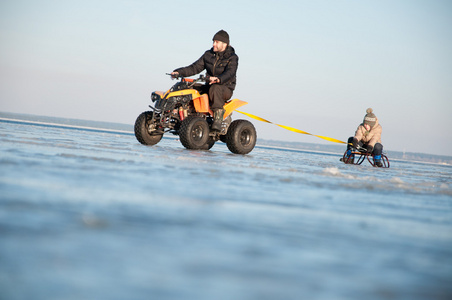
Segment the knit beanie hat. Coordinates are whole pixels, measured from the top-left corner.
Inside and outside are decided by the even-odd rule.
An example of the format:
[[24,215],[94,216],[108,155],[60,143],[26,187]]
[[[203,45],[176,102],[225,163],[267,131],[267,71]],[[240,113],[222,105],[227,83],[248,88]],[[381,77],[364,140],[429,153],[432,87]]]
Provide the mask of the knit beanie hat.
[[213,40],[215,40],[223,42],[229,45],[229,36],[227,32],[223,30],[220,30],[214,35]]
[[374,125],[375,126],[377,118],[376,117],[374,113],[373,115],[373,110],[372,108],[368,108],[366,111],[366,114],[363,121],[363,124],[369,124],[372,129]]

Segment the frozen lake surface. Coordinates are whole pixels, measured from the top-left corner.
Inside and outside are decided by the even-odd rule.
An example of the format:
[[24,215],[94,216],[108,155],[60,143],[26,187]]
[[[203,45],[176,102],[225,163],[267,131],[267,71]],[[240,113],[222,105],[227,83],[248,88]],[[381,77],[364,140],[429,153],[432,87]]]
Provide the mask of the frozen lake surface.
[[343,165],[337,155],[257,146],[248,156],[234,155],[220,141],[209,151],[191,151],[184,149],[177,139],[164,138],[157,146],[147,147],[139,144],[132,134],[110,133],[1,121],[0,129],[0,299],[210,299],[452,299],[452,166],[392,161],[390,169],[373,168],[366,162],[359,166]]

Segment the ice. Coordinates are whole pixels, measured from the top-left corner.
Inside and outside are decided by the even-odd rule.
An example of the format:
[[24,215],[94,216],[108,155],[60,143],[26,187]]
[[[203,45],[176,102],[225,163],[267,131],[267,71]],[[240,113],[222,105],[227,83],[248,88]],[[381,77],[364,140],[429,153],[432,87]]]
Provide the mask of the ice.
[[132,133],[94,131],[0,121],[0,298],[11,299],[324,299],[449,299],[452,295],[452,213],[451,166],[392,161],[389,169],[374,168],[365,162],[360,166],[346,165],[339,161],[340,155],[257,146],[249,155],[233,155],[221,141],[209,151],[191,151],[184,149],[176,138],[166,138],[151,148],[138,143]]

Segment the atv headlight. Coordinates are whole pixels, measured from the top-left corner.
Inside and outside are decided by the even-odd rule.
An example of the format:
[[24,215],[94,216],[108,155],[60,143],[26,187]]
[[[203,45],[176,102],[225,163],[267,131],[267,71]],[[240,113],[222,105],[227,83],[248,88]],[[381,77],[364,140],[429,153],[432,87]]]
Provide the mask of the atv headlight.
[[160,99],[161,98],[160,95],[156,94],[158,93],[152,92],[151,97],[152,102],[154,102]]

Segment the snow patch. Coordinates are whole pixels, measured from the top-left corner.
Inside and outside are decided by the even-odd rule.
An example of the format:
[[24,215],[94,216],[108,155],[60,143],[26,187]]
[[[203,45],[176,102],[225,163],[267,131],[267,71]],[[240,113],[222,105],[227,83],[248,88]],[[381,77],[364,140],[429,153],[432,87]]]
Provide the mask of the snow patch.
[[334,167],[328,167],[323,170],[324,173],[336,176],[342,175],[339,170],[338,168]]

